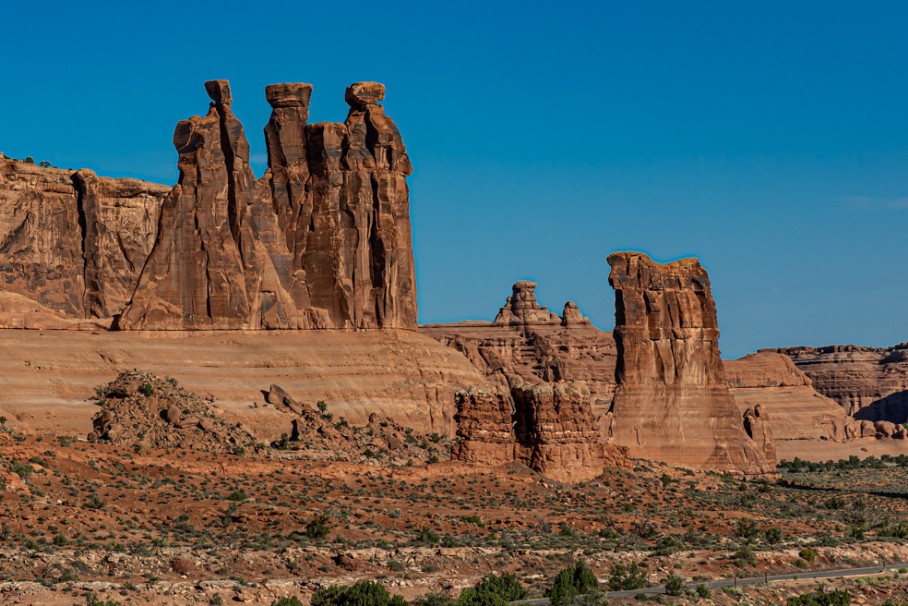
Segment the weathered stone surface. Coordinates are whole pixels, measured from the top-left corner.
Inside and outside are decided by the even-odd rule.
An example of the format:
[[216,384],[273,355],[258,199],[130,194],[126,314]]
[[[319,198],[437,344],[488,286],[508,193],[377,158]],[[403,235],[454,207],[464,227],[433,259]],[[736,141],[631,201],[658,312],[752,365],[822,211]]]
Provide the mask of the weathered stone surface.
[[161,204],[170,188],[133,179],[118,179],[100,178],[92,171],[83,168],[72,176],[79,193],[81,210],[84,220],[84,270],[85,292],[83,300],[83,317],[109,318],[120,312],[131,296],[139,274],[154,244]]
[[834,401],[818,393],[813,387],[809,378],[797,368],[789,357],[774,352],[763,351],[735,360],[723,362],[726,374],[726,381],[738,407],[742,414],[748,409],[761,406],[772,418],[772,430],[775,440],[793,440],[816,439],[845,440],[844,426],[848,418],[844,410]]
[[[616,349],[611,333],[602,331],[591,325],[573,303],[566,304],[567,315],[563,319],[539,306],[533,291],[535,285],[530,282],[518,282],[513,287],[514,295],[508,297],[506,305],[498,312],[496,323],[480,322],[420,326],[421,332],[461,352],[478,368],[506,390],[512,385],[537,382],[582,381],[589,386],[594,416],[598,421],[610,407],[615,385],[614,376]],[[540,320],[526,322],[528,317]],[[515,305],[520,315],[512,312]]]
[[908,343],[902,343],[889,348],[875,348],[850,345],[836,345],[820,347],[797,347],[783,348],[778,351],[791,357],[800,370],[811,379],[816,390],[839,403],[848,414],[860,419],[875,421],[883,420],[899,424],[908,422]]
[[542,383],[515,385],[510,391],[470,388],[456,394],[457,412],[455,416],[459,441],[453,452],[453,457],[463,461],[493,465],[520,462],[548,477],[564,482],[581,482],[597,477],[605,467],[627,467],[630,463],[625,450],[605,445],[595,425],[589,400],[590,392],[585,384],[578,382]]
[[760,404],[746,410],[743,415],[744,427],[748,435],[757,445],[762,452],[766,461],[776,461],[776,451],[774,443],[773,431],[767,414]]
[[205,86],[214,102],[208,115],[180,122],[173,138],[180,155],[180,182],[162,209],[160,237],[139,281],[132,302],[116,323],[119,329],[152,330],[344,328],[416,328],[417,307],[407,184],[411,168],[399,131],[377,103],[383,96],[384,87],[371,82],[352,85],[346,94],[351,107],[346,123],[307,124],[311,85],[301,83],[270,85],[265,93],[274,110],[265,131],[270,169],[261,182],[256,182],[248,164],[249,148],[241,125],[230,109],[231,95],[227,81],[211,81]]
[[458,441],[452,453],[453,458],[466,462],[486,464],[494,466],[516,461],[516,437],[514,431],[514,408],[509,393],[502,390],[486,389],[472,386],[455,394],[456,411],[454,418],[456,424]]
[[581,326],[587,326],[591,324],[590,320],[582,315],[577,305],[572,301],[567,301],[564,306],[561,321],[563,327],[570,328]]
[[546,476],[565,482],[576,482],[589,480],[598,476],[606,466],[617,467],[628,466],[627,453],[622,449],[605,445],[592,413],[589,388],[583,382],[556,382],[516,386],[510,390],[514,401],[515,419],[514,429],[518,445],[518,459]]
[[612,269],[608,280],[616,291],[616,325],[614,335],[618,350],[616,372],[617,388],[612,406],[611,438],[615,444],[627,447],[632,455],[668,462],[678,466],[749,473],[767,473],[773,470],[775,461],[767,460],[763,452],[746,433],[728,387],[719,353],[716,310],[707,273],[696,259],[686,259],[663,265],[657,264],[642,253],[614,253],[607,260]]
[[[271,198],[292,259],[287,271],[277,273],[283,283],[295,285],[290,291],[297,308],[312,307],[311,317],[328,327],[351,328],[416,328],[417,310],[407,180],[412,169],[397,127],[376,103],[383,97],[384,86],[373,83],[357,83],[347,89],[347,102],[352,106],[345,123],[305,124],[308,117],[307,103],[289,106],[274,102],[276,91],[271,92],[273,112],[265,131],[269,154]],[[298,96],[308,99],[304,91]]]
[[[73,172],[0,158],[0,289],[5,291],[0,299],[0,327],[23,328],[78,328],[82,319],[110,319],[128,299],[155,238],[158,209],[170,188],[137,180],[100,178],[88,170]],[[84,324],[88,328],[97,328],[98,324]]]
[[506,303],[499,311],[493,324],[505,326],[559,325],[563,322],[556,314],[549,312],[547,308],[539,306],[535,294],[536,283],[526,280],[515,282],[512,288],[512,296],[508,297]]

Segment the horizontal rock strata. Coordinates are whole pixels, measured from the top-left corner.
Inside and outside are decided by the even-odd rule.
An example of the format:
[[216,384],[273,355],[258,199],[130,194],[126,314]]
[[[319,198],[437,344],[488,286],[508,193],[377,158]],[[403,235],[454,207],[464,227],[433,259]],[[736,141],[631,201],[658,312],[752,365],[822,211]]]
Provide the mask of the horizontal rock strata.
[[908,422],[908,342],[888,348],[875,348],[850,345],[837,345],[821,347],[793,347],[780,349],[779,352],[790,356],[799,369],[810,378],[816,390],[839,403],[846,412],[858,419],[899,423]]

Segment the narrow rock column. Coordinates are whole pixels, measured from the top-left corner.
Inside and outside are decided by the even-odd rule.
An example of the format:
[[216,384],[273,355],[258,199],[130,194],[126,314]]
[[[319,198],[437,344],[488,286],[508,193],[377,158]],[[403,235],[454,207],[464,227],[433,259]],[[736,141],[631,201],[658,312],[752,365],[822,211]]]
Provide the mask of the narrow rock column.
[[609,282],[616,290],[616,323],[614,333],[618,354],[616,372],[617,390],[612,406],[612,443],[627,447],[633,456],[663,461],[677,466],[748,473],[764,473],[773,471],[775,461],[767,461],[762,449],[745,432],[741,418],[725,382],[725,375],[719,353],[716,308],[711,292],[708,274],[696,259],[685,259],[660,266],[642,253],[620,252],[607,257],[611,270]]

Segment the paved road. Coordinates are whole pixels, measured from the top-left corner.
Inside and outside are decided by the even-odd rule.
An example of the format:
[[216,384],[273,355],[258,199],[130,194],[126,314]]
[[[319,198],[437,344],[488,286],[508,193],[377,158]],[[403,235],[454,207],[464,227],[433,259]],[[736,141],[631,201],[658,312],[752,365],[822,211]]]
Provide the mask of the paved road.
[[[762,584],[779,581],[864,576],[883,573],[887,570],[903,568],[908,568],[908,562],[900,562],[877,566],[817,571],[771,575],[766,575],[755,577],[726,579],[696,583],[688,583],[687,588],[702,584],[711,589],[726,587]],[[632,597],[638,595],[653,595],[666,593],[664,585],[634,590],[612,591],[607,592],[608,597]],[[510,602],[515,605],[536,606],[548,606],[550,601],[547,597]]]

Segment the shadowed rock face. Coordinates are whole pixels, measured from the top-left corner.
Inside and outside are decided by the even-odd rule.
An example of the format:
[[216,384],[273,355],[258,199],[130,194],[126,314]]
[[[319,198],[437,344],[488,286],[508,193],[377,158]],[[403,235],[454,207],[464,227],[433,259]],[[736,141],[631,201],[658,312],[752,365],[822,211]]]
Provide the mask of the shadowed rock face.
[[494,465],[519,462],[551,478],[565,482],[581,482],[597,477],[605,467],[630,467],[625,449],[605,445],[593,419],[589,389],[583,382],[527,383],[512,387],[510,391],[471,388],[455,394],[458,444],[451,456],[462,461]]
[[632,455],[664,461],[680,466],[751,473],[771,472],[776,461],[766,459],[764,453],[745,432],[740,414],[725,383],[725,374],[719,354],[716,310],[707,273],[696,259],[686,259],[663,265],[657,264],[641,253],[614,253],[607,260],[612,269],[608,280],[616,292],[616,323],[614,335],[618,351],[616,370],[617,388],[612,406],[611,435],[614,443],[628,448]]
[[249,167],[249,148],[242,127],[230,110],[231,94],[227,81],[210,81],[205,86],[213,102],[208,115],[183,121],[177,127],[173,140],[180,154],[180,181],[162,209],[160,234],[130,303],[116,327],[127,330],[265,329],[308,328],[415,328],[417,311],[406,177],[412,170],[397,128],[377,104],[383,97],[385,87],[376,83],[351,84],[346,95],[351,107],[346,123],[307,124],[311,85],[299,83],[268,86],[265,94],[274,111],[265,130],[270,169],[259,183]]

